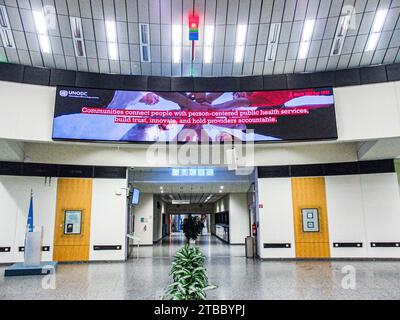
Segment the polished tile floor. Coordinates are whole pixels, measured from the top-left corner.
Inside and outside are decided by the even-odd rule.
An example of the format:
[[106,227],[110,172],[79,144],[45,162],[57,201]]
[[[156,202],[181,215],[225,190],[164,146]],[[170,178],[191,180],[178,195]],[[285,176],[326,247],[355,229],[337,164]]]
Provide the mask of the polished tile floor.
[[[208,292],[208,299],[400,299],[400,262],[343,261],[337,262],[322,261],[306,262],[284,261],[262,261],[246,259],[244,255],[244,246],[229,246],[214,237],[202,236],[199,242],[203,252],[207,258],[207,266],[210,283],[218,285],[218,289]],[[171,280],[168,274],[172,257],[183,241],[182,237],[175,235],[152,247],[141,247],[140,252],[140,259],[131,258],[128,262],[69,264],[61,264],[57,272],[55,289],[47,289],[49,282],[45,277],[19,277],[3,278],[4,266],[0,266],[0,299],[160,299],[165,289]],[[343,272],[350,269],[355,271],[355,281]],[[355,289],[345,289],[342,285],[355,284]]]

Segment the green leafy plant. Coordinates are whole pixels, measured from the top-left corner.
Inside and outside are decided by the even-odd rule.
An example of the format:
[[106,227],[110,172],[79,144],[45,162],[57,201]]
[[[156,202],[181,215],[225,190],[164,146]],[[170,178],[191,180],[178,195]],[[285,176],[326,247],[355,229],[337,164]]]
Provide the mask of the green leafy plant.
[[205,258],[198,247],[191,247],[187,244],[177,252],[171,268],[170,274],[173,278],[173,283],[169,285],[163,298],[171,300],[206,300],[206,291],[217,288],[216,286],[208,284],[208,279],[206,275],[206,270],[204,266]]
[[190,215],[185,219],[182,224],[182,228],[188,243],[191,239],[196,240],[201,233],[202,230],[204,226],[204,224],[198,217],[194,217]]

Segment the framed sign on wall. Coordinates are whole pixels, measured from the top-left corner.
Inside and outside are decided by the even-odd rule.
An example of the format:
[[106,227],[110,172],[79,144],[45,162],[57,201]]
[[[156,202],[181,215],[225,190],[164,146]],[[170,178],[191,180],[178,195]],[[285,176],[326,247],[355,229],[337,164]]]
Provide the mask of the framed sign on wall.
[[69,235],[77,235],[81,234],[82,216],[82,210],[65,210],[64,229],[64,234]]
[[319,232],[319,219],[318,215],[319,213],[317,208],[303,208],[302,210],[301,208],[302,216],[303,228],[303,232]]

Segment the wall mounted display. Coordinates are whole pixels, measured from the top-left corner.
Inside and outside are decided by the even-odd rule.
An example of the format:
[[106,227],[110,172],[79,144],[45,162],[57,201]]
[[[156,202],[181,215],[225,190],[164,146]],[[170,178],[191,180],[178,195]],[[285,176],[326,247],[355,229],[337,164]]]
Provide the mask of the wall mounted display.
[[337,139],[337,134],[333,90],[329,88],[293,90],[240,92],[150,92],[61,87],[57,87],[53,129],[53,140],[62,140],[128,142],[141,143],[168,142],[214,142],[241,141],[269,142],[330,139]]
[[135,188],[132,191],[131,199],[131,203],[132,205],[136,205],[139,204],[140,194],[140,190]]
[[303,232],[319,232],[319,224],[318,209],[316,208],[304,208],[300,211],[302,212]]
[[64,234],[70,235],[74,235],[81,234],[82,216],[82,210],[65,210],[64,229]]

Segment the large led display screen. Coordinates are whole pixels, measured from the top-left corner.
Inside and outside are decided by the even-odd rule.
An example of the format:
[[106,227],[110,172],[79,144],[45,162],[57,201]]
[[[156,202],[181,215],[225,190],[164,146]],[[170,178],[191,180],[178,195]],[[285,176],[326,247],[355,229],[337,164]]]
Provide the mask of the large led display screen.
[[240,92],[157,92],[58,87],[57,92],[53,128],[53,139],[58,140],[100,141],[149,143],[165,141],[172,142],[203,142],[250,141],[261,142],[336,139],[337,135],[333,92],[332,88],[293,90]]

